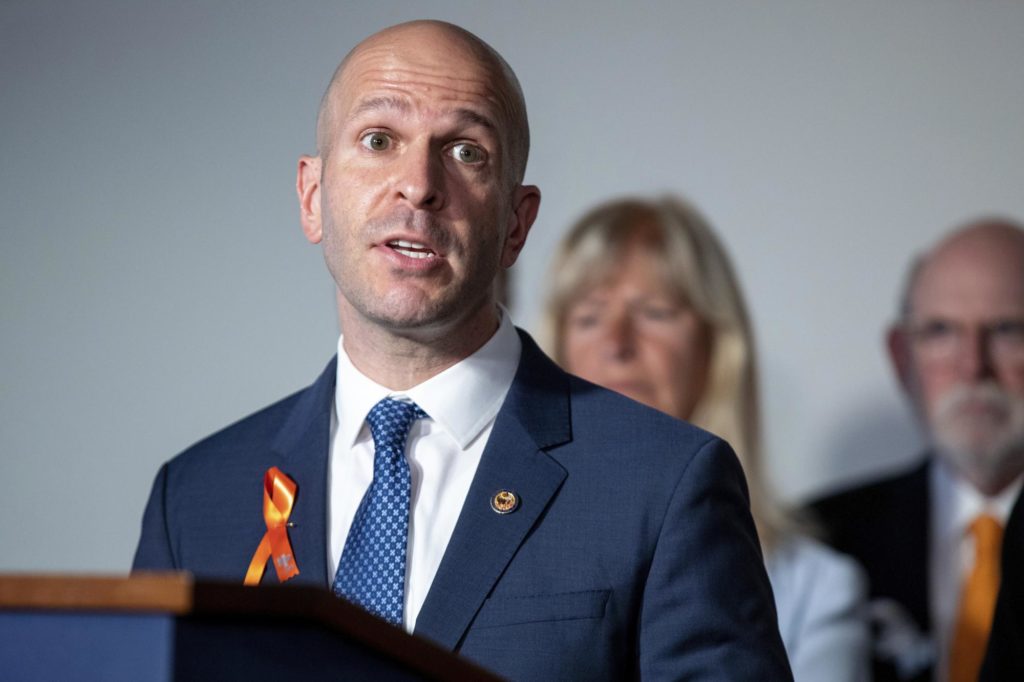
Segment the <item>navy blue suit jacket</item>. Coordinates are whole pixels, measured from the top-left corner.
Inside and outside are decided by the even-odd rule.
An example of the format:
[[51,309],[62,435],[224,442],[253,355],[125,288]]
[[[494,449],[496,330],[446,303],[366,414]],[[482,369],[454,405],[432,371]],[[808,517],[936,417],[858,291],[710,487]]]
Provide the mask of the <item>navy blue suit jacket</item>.
[[[513,679],[675,679],[784,680],[792,679],[777,628],[773,600],[749,511],[742,472],[728,444],[712,435],[562,372],[523,333],[523,353],[517,375],[496,421],[448,547],[417,621],[415,632]],[[157,476],[144,517],[134,569],[186,569],[201,577],[241,581],[265,528],[262,516],[263,475],[269,466],[277,466],[298,484],[290,536],[300,574],[291,581],[327,587],[327,460],[336,368],[333,361],[313,385],[211,436],[164,465]],[[518,493],[522,503],[512,514],[498,515],[489,507],[492,495],[503,488]],[[277,581],[270,566],[263,580]]]

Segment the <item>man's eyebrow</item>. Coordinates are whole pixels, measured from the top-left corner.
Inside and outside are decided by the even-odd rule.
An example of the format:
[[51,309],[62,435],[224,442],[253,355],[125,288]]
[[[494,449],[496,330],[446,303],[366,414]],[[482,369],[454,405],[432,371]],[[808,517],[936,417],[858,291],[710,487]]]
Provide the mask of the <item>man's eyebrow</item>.
[[497,132],[497,127],[491,119],[484,115],[474,110],[463,108],[459,108],[454,111],[456,118],[462,123],[479,125],[490,130],[492,132]]
[[368,99],[363,101],[352,110],[349,117],[355,117],[365,113],[386,110],[392,110],[402,113],[409,113],[411,106],[406,100],[396,97],[381,96]]
[[[384,111],[391,111],[406,115],[412,111],[412,105],[404,98],[389,96],[379,96],[367,99],[359,103],[349,114],[349,118],[355,118],[365,114]],[[452,115],[459,124],[466,125],[477,125],[487,129],[491,133],[497,134],[499,128],[492,119],[476,110],[460,107],[452,110]]]

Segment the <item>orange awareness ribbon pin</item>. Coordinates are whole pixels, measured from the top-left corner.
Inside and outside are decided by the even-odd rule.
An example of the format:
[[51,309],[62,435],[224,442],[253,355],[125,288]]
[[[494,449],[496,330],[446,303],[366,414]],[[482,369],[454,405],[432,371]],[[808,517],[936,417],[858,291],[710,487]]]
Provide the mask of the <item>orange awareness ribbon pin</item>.
[[272,467],[265,473],[264,482],[263,514],[267,529],[249,565],[244,581],[244,585],[258,585],[262,577],[267,559],[272,557],[279,581],[283,582],[299,574],[287,533],[287,521],[292,511],[297,485],[276,467]]

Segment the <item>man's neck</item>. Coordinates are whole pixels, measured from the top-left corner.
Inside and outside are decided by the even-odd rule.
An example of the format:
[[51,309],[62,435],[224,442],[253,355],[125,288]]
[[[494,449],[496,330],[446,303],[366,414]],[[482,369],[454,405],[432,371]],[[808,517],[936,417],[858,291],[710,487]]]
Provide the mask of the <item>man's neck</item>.
[[1018,467],[1002,472],[1000,476],[975,476],[969,471],[962,468],[954,461],[950,461],[950,455],[942,453],[941,446],[934,446],[936,459],[935,467],[943,472],[943,476],[953,485],[971,491],[970,495],[977,495],[981,499],[990,502],[998,498],[1011,488],[1016,488],[1024,472],[1020,471]]
[[377,383],[395,391],[407,390],[424,382],[476,352],[493,336],[499,325],[499,313],[496,306],[490,305],[468,318],[451,325],[409,330],[400,330],[385,328],[363,317],[350,309],[338,306],[343,337],[343,347],[353,365],[363,374]]

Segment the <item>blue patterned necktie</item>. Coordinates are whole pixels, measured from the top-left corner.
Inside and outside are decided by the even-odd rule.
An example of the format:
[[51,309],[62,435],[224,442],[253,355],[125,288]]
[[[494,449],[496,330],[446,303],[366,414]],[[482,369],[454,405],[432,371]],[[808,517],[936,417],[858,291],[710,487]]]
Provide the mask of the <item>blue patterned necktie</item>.
[[404,592],[410,497],[410,469],[405,456],[405,447],[410,427],[415,420],[427,417],[426,413],[414,403],[385,398],[373,407],[367,416],[375,446],[373,479],[359,506],[346,540],[333,585],[334,593],[399,626],[403,621]]

